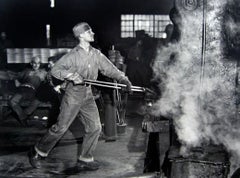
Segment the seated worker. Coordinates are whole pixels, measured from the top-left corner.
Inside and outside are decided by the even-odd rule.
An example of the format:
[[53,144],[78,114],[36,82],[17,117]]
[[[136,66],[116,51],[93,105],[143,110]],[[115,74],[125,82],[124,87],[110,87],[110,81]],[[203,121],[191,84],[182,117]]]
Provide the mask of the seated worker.
[[[32,114],[37,108],[41,102],[36,98],[36,94],[38,89],[40,85],[45,79],[47,74],[46,70],[40,68],[41,63],[40,62],[40,58],[38,57],[33,57],[31,63],[31,68],[23,70],[22,72],[17,73],[16,78],[20,83],[20,85],[17,90],[17,91],[10,100],[9,104],[10,106],[17,115],[19,121],[21,125],[26,126],[27,126],[27,120],[28,116]],[[21,106],[21,103],[25,101],[29,103],[28,107],[24,108],[24,110]]]

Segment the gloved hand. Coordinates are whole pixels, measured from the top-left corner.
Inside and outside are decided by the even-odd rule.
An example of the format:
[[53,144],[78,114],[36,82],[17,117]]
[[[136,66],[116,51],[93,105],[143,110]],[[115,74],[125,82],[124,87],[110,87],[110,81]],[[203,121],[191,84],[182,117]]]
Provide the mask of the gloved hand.
[[127,77],[124,78],[119,81],[119,82],[126,85],[126,89],[125,87],[121,89],[124,91],[124,90],[130,94],[131,94],[134,92],[130,89],[132,88],[132,84]]
[[66,79],[72,81],[74,81],[72,82],[76,85],[77,84],[84,84],[83,78],[77,73],[70,73],[67,77]]

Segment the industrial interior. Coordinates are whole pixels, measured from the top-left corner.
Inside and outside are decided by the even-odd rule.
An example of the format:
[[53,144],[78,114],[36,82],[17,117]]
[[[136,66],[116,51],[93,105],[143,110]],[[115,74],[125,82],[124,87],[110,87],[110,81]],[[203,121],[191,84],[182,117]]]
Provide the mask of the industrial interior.
[[[122,177],[134,178],[138,177],[149,178],[240,178],[240,133],[239,110],[240,98],[239,94],[240,18],[240,1],[236,0],[131,0],[125,1],[119,0],[0,0],[0,30],[1,34],[0,45],[0,149],[0,177],[49,177],[118,178]],[[76,165],[81,148],[84,143],[84,125],[76,118],[48,155],[42,161],[40,168],[34,167],[31,161],[30,151],[35,145],[54,124],[63,108],[62,104],[68,90],[55,90],[55,86],[50,85],[47,77],[42,80],[34,96],[36,102],[36,108],[22,120],[14,105],[21,86],[20,73],[30,66],[34,67],[32,59],[37,56],[40,60],[39,65],[46,75],[53,74],[50,67],[50,61],[58,62],[70,53],[72,49],[79,45],[73,27],[79,22],[85,22],[89,24],[90,32],[94,37],[90,44],[107,57],[112,64],[128,78],[131,83],[131,87],[101,74],[94,80],[83,79],[83,87],[90,87],[99,113],[101,124],[101,130],[93,157],[100,165],[99,169],[92,171],[81,169]],[[18,105],[25,111],[34,103],[21,100]],[[67,88],[71,81],[67,81]],[[59,99],[62,93],[63,99]]]

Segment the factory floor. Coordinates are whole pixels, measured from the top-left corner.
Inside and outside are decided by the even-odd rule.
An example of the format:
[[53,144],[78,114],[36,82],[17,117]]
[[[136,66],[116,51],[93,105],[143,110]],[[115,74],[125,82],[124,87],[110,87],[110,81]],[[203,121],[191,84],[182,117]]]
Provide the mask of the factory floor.
[[101,163],[101,168],[96,171],[88,171],[80,172],[75,169],[75,165],[79,149],[81,145],[81,135],[76,140],[73,135],[75,131],[79,131],[78,125],[73,123],[71,127],[72,132],[68,131],[52,151],[49,156],[45,161],[46,163],[42,169],[33,169],[29,163],[28,160],[27,154],[30,148],[46,131],[46,122],[48,121],[41,120],[42,115],[38,118],[32,118],[29,122],[29,127],[20,126],[11,114],[5,118],[1,118],[0,131],[0,177],[35,177],[40,178],[65,177],[76,178],[74,177],[95,178],[105,178],[112,177],[110,178],[127,177],[156,177],[152,174],[148,173],[143,173],[144,167],[144,160],[146,155],[146,151],[148,138],[148,134],[143,132],[141,128],[143,117],[142,113],[137,113],[139,104],[139,101],[130,101],[128,104],[126,121],[127,125],[124,132],[120,134],[115,142],[105,142],[105,140],[100,137],[95,154],[95,159]]

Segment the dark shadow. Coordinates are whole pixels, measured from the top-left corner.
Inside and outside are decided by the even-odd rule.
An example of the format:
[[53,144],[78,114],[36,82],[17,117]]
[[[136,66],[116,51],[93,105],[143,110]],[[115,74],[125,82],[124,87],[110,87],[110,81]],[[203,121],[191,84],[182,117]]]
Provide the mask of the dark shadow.
[[[138,116],[136,117],[128,118],[126,119],[127,123],[127,127],[129,127],[133,128],[133,130],[131,134],[130,139],[127,146],[129,152],[143,152],[145,150],[145,146],[144,144],[140,147],[138,146],[140,145],[135,143],[139,140],[138,139],[139,134],[142,134],[142,130],[141,127],[143,118],[142,116]],[[127,134],[129,133],[124,133]]]
[[[17,175],[20,175],[33,169],[32,167],[24,167],[24,164],[22,163],[5,163],[5,164],[1,166],[0,177],[2,178],[7,177],[5,178],[14,177],[20,177]],[[11,176],[3,176],[6,175],[6,172],[9,175],[13,175]],[[10,169],[11,168],[13,169]]]
[[27,152],[30,148],[29,144],[28,146],[1,146],[0,149],[0,156],[2,156],[5,155],[3,156],[9,155],[14,153]]
[[239,178],[240,176],[240,168],[238,168],[233,174],[231,177],[232,178]]
[[150,133],[149,136],[148,144],[147,149],[146,157],[144,163],[144,173],[149,172],[159,172],[160,170],[160,161],[159,157],[160,153],[159,148],[159,133]]
[[[63,175],[67,176],[69,175],[73,176],[71,175],[83,174],[87,173],[87,172],[91,170],[80,168],[76,165],[72,165],[64,163],[63,170],[53,169],[49,167],[50,168],[48,172],[54,175],[55,176],[62,176],[60,175],[65,176]],[[78,176],[81,177],[80,175]]]
[[229,1],[226,5],[223,12],[222,29],[221,33],[223,38],[222,43],[223,51],[226,58],[234,61],[239,61],[240,49],[240,33],[236,28],[232,28],[235,26],[239,26],[238,25],[240,21],[240,14],[239,12],[240,4],[238,0],[232,0],[234,1]]
[[74,175],[78,174],[82,172],[86,172],[86,170],[82,170],[80,169],[76,166],[72,167],[70,167],[60,172],[60,174],[69,175]]

